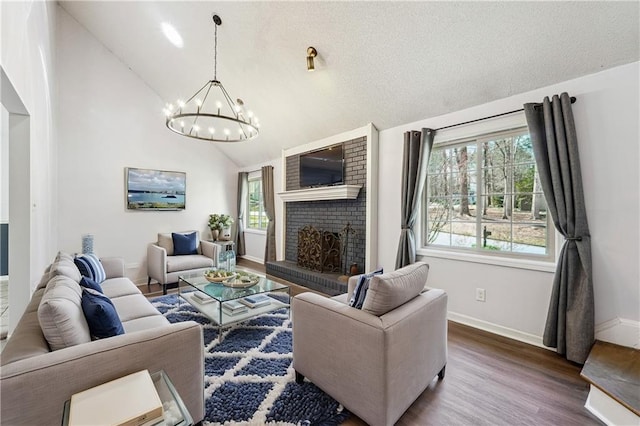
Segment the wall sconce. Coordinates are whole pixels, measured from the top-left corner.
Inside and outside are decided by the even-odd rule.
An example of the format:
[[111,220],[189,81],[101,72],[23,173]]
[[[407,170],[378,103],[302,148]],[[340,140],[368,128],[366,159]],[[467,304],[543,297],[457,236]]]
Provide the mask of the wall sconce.
[[314,59],[317,55],[317,50],[313,47],[308,47],[307,52],[307,69],[309,72],[314,71]]

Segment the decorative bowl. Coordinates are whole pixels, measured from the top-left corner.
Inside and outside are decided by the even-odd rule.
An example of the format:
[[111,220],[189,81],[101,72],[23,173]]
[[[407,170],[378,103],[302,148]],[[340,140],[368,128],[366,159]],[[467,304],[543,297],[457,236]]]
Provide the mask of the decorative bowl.
[[224,286],[234,288],[247,288],[255,285],[259,283],[260,277],[253,275],[246,275],[241,277],[235,276],[227,279],[221,282]]
[[213,274],[205,273],[204,276],[207,281],[214,283],[222,283],[226,280],[228,280],[231,278],[235,278],[237,274],[230,272],[218,271],[218,274],[223,273],[226,275],[222,276],[214,276]]

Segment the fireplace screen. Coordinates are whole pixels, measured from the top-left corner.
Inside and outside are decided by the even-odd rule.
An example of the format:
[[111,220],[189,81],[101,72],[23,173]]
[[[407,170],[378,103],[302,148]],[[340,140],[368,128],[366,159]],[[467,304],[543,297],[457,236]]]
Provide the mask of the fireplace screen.
[[341,248],[339,234],[326,231],[321,231],[312,226],[306,226],[298,231],[298,243],[297,266],[320,272],[340,272],[341,266]]

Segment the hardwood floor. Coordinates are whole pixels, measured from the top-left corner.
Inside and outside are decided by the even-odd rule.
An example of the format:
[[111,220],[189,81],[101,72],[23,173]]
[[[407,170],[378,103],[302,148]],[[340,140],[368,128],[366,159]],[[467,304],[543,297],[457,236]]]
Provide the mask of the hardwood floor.
[[[432,425],[436,426],[488,425],[546,425],[579,426],[598,425],[603,424],[584,408],[589,386],[580,376],[580,366],[567,361],[554,352],[449,321],[448,360],[445,379],[441,381],[434,380],[397,422],[397,426]],[[264,273],[263,265],[239,259],[238,266]],[[361,426],[367,424],[353,415],[342,426]],[[304,287],[293,285],[291,289],[292,296],[304,291]],[[366,397],[365,389],[362,397]]]
[[[583,407],[589,390],[587,383],[580,378],[580,366],[567,361],[553,352],[449,321],[448,356],[446,375],[443,381],[434,381],[401,418],[396,425],[560,425],[567,426],[601,425],[600,421]],[[345,425],[360,425],[364,423],[348,421]]]

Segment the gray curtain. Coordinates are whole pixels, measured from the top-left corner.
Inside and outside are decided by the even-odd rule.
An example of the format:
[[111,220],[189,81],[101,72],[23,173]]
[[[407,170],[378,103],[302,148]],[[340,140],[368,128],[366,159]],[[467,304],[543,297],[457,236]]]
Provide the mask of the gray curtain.
[[275,210],[274,193],[273,170],[273,166],[265,166],[261,168],[262,180],[262,187],[264,207],[266,215],[269,221],[267,229],[266,237],[265,258],[264,256],[265,266],[268,261],[276,261],[275,221]]
[[577,138],[569,94],[563,93],[559,98],[556,94],[551,102],[546,96],[542,104],[525,104],[524,108],[533,146],[536,163],[549,211],[556,229],[565,237],[555,275],[543,339],[545,346],[557,348],[557,352],[573,362],[584,364],[594,341],[594,304],[590,237],[584,200]]
[[421,132],[417,131],[404,132],[404,152],[402,168],[401,205],[401,232],[396,261],[396,269],[415,262],[416,256],[415,236],[413,229],[417,218],[420,200],[427,178],[427,168],[435,134],[435,130],[423,128]]
[[236,229],[235,244],[236,242],[236,254],[241,256],[246,254],[246,248],[244,232],[244,223],[248,194],[248,172],[240,172],[238,176],[237,211],[237,215],[238,219]]

